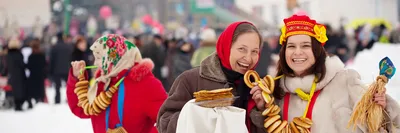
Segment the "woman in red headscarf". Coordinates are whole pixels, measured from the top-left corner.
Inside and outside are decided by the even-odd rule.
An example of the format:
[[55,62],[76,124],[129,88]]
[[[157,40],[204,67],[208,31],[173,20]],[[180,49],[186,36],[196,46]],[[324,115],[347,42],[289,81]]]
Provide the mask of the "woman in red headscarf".
[[258,61],[262,39],[258,31],[254,25],[248,22],[235,22],[228,26],[220,36],[216,45],[217,53],[213,53],[201,62],[200,66],[184,72],[179,76],[177,77],[170,90],[168,99],[165,101],[160,110],[157,121],[157,128],[160,133],[175,133],[178,118],[181,110],[188,101],[194,98],[192,93],[202,90],[211,90],[230,87],[233,87],[233,94],[241,97],[235,101],[234,106],[247,110],[246,122],[248,130],[252,133],[264,133],[263,121],[264,119],[259,110],[262,110],[263,106],[263,99],[260,97],[251,97],[250,90],[252,90],[245,85],[243,78],[245,72],[254,68]]

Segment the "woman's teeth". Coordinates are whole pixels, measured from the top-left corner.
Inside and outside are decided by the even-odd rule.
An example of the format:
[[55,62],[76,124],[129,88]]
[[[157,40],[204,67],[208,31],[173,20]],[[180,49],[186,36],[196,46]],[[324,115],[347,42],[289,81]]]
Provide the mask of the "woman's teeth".
[[241,67],[249,67],[249,64],[242,63],[238,62],[238,65]]
[[306,61],[306,59],[293,59],[291,60],[295,63],[302,63]]

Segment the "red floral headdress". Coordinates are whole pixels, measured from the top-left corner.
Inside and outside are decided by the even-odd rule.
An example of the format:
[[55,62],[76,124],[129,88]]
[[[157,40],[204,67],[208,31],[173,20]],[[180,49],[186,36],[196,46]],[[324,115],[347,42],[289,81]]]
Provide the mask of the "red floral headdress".
[[303,15],[303,16],[294,15],[290,17],[285,19],[284,20],[285,26],[282,27],[281,32],[280,40],[280,44],[283,45],[283,43],[289,36],[302,34],[303,35],[308,35],[315,38],[323,45],[325,44],[325,43],[328,39],[326,35],[326,29],[324,25],[320,24],[319,24],[314,20],[311,19],[307,16]]

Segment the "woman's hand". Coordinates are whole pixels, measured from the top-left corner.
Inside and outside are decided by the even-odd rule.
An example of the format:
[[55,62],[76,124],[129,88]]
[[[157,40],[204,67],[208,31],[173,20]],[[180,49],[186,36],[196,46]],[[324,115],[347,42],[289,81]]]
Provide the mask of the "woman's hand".
[[380,105],[384,108],[386,108],[386,87],[384,90],[384,93],[382,94],[375,93],[374,96],[374,100],[373,98],[374,102],[375,102],[379,105]]
[[[252,83],[256,86],[252,88],[250,92],[251,95],[252,93],[252,98],[255,102],[258,110],[261,111],[263,111],[265,109],[265,105],[266,103],[263,97],[262,96],[262,90],[258,85],[258,83]],[[261,82],[265,85],[267,85],[264,82],[264,81]]]
[[76,78],[80,75],[80,71],[84,70],[86,65],[85,62],[86,61],[82,61],[83,60],[79,61],[75,61],[71,62],[72,69],[74,77],[76,77]]

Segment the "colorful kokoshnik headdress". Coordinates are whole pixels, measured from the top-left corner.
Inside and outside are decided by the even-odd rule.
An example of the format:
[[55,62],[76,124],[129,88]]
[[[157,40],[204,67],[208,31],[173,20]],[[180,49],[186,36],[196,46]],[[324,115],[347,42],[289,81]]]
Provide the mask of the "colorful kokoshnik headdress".
[[294,15],[290,17],[285,19],[284,20],[285,25],[282,27],[281,32],[280,40],[279,41],[282,46],[284,42],[289,36],[296,35],[308,35],[315,38],[322,44],[323,46],[328,39],[326,35],[326,29],[324,25],[320,24],[319,24],[314,20],[310,19],[309,17],[304,15],[300,16],[296,15]]

